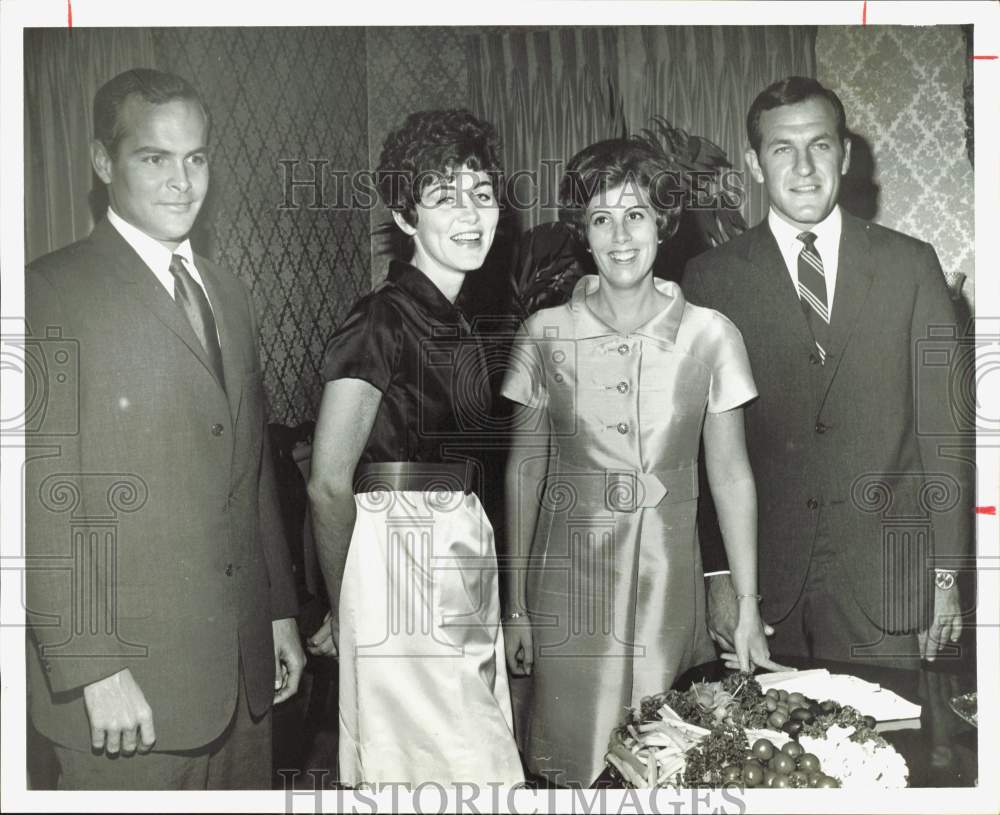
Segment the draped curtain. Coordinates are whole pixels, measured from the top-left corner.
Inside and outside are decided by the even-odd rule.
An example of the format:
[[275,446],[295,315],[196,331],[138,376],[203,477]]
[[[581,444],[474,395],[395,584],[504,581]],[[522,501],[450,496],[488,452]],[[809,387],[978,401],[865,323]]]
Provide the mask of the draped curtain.
[[[580,149],[597,140],[618,135],[615,111],[622,111],[628,132],[637,132],[657,113],[693,134],[705,137],[721,145],[738,171],[744,172],[745,114],[755,95],[774,80],[792,74],[815,76],[814,27],[581,27],[538,30],[514,29],[469,38],[469,106],[498,126],[508,175],[518,178],[512,187],[522,229],[557,218],[556,189],[565,161]],[[747,186],[742,214],[753,225],[767,212],[764,191],[744,174]]]
[[156,65],[152,37],[148,29],[61,29],[27,29],[24,33],[25,105],[25,225],[26,261],[85,237],[91,231],[94,221],[93,207],[100,205],[92,194],[92,173],[88,146],[92,138],[92,101],[97,88],[123,70],[139,66],[152,67]]

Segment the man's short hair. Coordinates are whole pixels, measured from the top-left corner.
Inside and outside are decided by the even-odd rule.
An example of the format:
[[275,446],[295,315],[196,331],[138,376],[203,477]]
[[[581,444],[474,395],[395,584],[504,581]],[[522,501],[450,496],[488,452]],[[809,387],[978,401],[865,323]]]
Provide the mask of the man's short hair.
[[843,144],[848,136],[845,110],[837,94],[814,79],[800,76],[789,76],[774,83],[763,90],[754,100],[749,110],[746,123],[748,140],[753,150],[759,155],[761,143],[760,117],[763,112],[784,106],[800,103],[813,98],[822,98],[830,103],[835,113],[838,137]]
[[384,143],[376,173],[376,182],[380,197],[388,209],[400,213],[408,224],[415,226],[417,219],[416,206],[425,188],[467,166],[471,170],[485,172],[490,176],[496,196],[500,197],[503,169],[495,127],[464,109],[422,111],[410,114],[402,125],[388,135]]
[[164,104],[177,100],[186,100],[197,104],[202,110],[206,123],[206,135],[210,128],[210,118],[205,104],[196,88],[180,76],[148,68],[134,68],[119,74],[100,87],[95,95],[93,104],[94,138],[101,142],[111,157],[115,159],[124,130],[121,120],[121,111],[128,98],[134,94],[150,104]]
[[638,137],[608,139],[589,145],[571,158],[559,186],[559,219],[572,227],[586,244],[586,209],[592,199],[620,186],[640,190],[648,196],[649,202],[655,214],[659,239],[668,239],[674,235],[679,225],[685,196],[684,182],[678,166],[653,145]]

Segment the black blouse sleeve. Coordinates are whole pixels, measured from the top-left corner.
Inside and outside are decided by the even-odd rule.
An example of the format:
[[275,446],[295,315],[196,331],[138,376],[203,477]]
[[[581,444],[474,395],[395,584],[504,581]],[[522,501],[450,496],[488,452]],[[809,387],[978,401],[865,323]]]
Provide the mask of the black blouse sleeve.
[[332,337],[326,351],[322,371],[323,380],[327,382],[344,378],[354,378],[364,380],[385,393],[398,366],[402,343],[401,319],[398,313],[378,291],[358,303],[346,320]]

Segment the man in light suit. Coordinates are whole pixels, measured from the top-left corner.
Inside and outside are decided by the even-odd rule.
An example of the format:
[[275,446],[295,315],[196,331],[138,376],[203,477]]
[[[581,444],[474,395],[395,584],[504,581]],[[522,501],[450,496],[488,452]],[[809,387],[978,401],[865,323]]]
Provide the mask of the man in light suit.
[[[690,261],[682,283],[691,302],[715,308],[733,320],[744,336],[760,398],[745,410],[747,439],[758,492],[758,566],[763,618],[775,627],[771,653],[909,667],[934,659],[943,643],[957,641],[962,628],[955,571],[972,546],[974,451],[967,440],[948,446],[957,434],[948,391],[948,367],[926,365],[921,345],[932,345],[939,361],[955,351],[956,319],[936,254],[927,243],[853,217],[836,206],[841,176],[848,171],[851,147],[843,106],[836,95],[811,78],[789,77],[763,90],[749,110],[747,163],[755,179],[766,187],[771,205],[766,221],[733,240]],[[726,650],[739,603],[756,603],[757,597],[735,597],[721,549],[705,544],[703,554],[708,579],[710,628]]]
[[188,236],[207,192],[209,116],[195,88],[177,76],[137,68],[116,76],[97,91],[94,103],[93,167],[109,193],[110,209],[87,238],[35,261],[25,275],[28,324],[39,346],[54,343],[73,360],[48,370],[78,372],[73,388],[52,377],[39,426],[29,433],[26,480],[27,608],[33,646],[28,653],[28,686],[33,724],[55,747],[64,789],[204,789],[271,788],[271,705],[295,694],[304,661],[294,617],[297,605],[290,563],[281,526],[268,444],[253,302],[247,288],[232,274],[192,251]]

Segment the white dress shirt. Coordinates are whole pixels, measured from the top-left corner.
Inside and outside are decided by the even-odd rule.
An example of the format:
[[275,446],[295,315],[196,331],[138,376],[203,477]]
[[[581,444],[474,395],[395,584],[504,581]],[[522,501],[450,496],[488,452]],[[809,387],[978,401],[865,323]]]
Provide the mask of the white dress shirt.
[[156,240],[125,220],[109,207],[107,213],[108,221],[137,253],[169,295],[174,298],[175,279],[169,268],[174,253],[183,258],[187,271],[204,292],[214,314],[214,309],[203,281],[193,261],[193,252],[190,242],[187,238],[172,252]]
[[842,227],[842,218],[839,206],[835,206],[829,215],[822,221],[805,230],[792,225],[782,218],[772,207],[768,215],[768,225],[775,238],[794,286],[796,293],[798,292],[798,258],[805,244],[796,237],[804,231],[809,231],[816,235],[815,247],[821,258],[827,291],[827,305],[832,319],[839,258],[839,250]]

